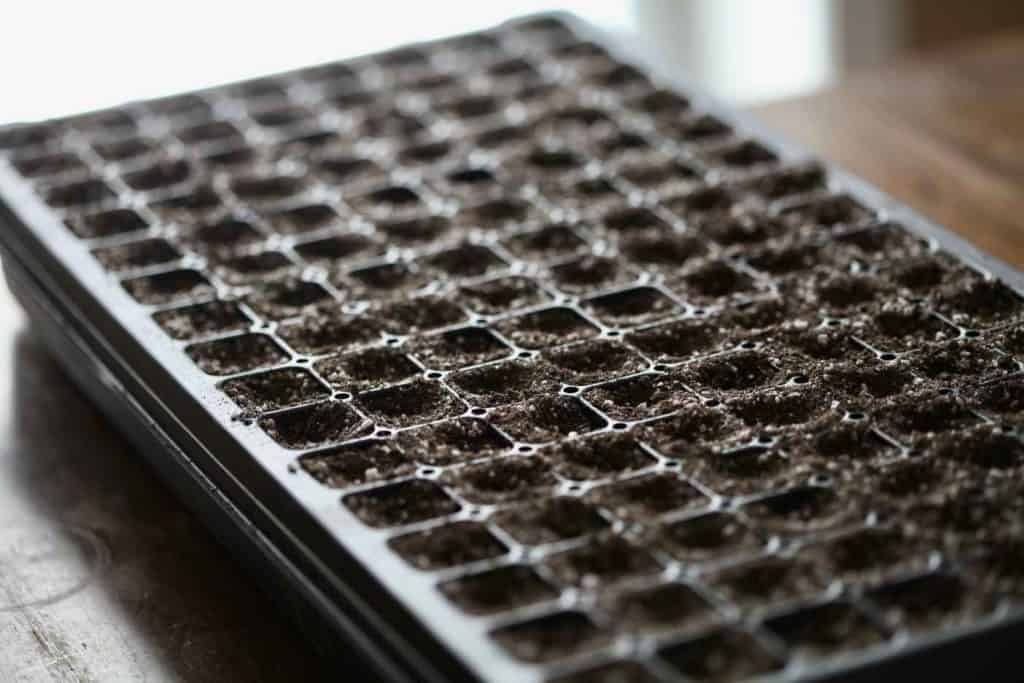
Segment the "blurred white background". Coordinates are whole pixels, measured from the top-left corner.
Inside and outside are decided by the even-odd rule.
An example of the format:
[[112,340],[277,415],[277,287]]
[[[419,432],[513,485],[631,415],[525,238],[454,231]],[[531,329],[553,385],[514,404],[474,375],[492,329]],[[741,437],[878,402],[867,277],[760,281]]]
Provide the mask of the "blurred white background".
[[742,105],[803,93],[832,83],[849,68],[884,62],[908,47],[920,47],[1024,19],[1024,2],[1017,0],[774,0],[466,0],[339,2],[300,0],[278,3],[178,0],[166,3],[38,0],[6,4],[0,51],[4,89],[0,104],[0,123],[62,115],[136,99],[177,92],[372,51],[403,42],[486,26],[511,16],[554,8],[568,9],[614,32],[631,35],[633,44],[651,52],[665,64],[709,86],[719,96]]

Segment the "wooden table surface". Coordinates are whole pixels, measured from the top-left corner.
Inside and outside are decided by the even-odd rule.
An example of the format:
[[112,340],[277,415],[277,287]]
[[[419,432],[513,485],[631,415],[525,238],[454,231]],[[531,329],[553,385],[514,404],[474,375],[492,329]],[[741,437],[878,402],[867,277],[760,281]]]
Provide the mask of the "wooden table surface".
[[[324,677],[310,653],[237,566],[57,369],[4,289],[0,291],[0,353],[6,360],[0,382],[5,397],[0,446],[0,681],[200,681],[319,680]],[[1024,36],[1010,36],[873,75],[865,75],[832,92],[764,107],[757,112],[771,125],[810,148],[836,160],[989,251],[1022,266],[1024,258]]]

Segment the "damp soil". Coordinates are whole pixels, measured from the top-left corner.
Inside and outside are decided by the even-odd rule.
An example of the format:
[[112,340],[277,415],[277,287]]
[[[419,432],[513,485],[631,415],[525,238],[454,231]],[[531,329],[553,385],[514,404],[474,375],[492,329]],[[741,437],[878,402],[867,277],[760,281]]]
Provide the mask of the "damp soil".
[[189,340],[209,336],[241,331],[249,327],[250,321],[234,302],[213,301],[205,303],[165,310],[154,314],[153,318],[168,335],[177,340]]
[[376,321],[365,316],[336,312],[303,318],[296,322],[285,324],[278,328],[278,334],[287,344],[300,353],[311,354],[337,353],[367,345],[380,339],[380,328]]
[[534,395],[551,391],[555,385],[550,367],[542,362],[511,360],[475,367],[457,372],[447,377],[450,385],[469,405],[488,408],[511,403],[521,402]]
[[412,381],[360,392],[356,395],[355,402],[377,426],[394,427],[406,427],[455,416],[463,412],[464,407],[452,393],[440,383],[427,380],[418,379]]
[[682,377],[685,382],[699,391],[726,392],[743,391],[765,387],[783,380],[785,375],[779,369],[777,361],[762,351],[740,351],[718,355],[686,365],[682,371]]
[[724,346],[720,330],[714,323],[702,318],[695,318],[670,322],[629,332],[625,337],[626,341],[642,353],[659,362],[677,362],[701,354],[712,352]]
[[720,618],[712,604],[692,587],[681,583],[668,583],[650,588],[620,593],[609,601],[608,609],[615,619],[615,623],[631,630],[648,631],[692,632],[710,626]]
[[934,315],[922,304],[900,301],[883,303],[876,311],[869,312],[865,324],[856,330],[857,337],[879,351],[902,352],[928,344],[944,342],[956,336],[957,331]]
[[851,604],[843,602],[835,602],[806,608],[771,619],[765,624],[768,629],[776,634],[800,656],[811,659],[832,657],[843,652],[858,651],[879,645],[887,639],[887,633],[863,612]]
[[979,418],[965,407],[956,397],[936,392],[923,392],[915,394],[907,394],[887,400],[886,405],[878,411],[878,423],[886,432],[898,437],[907,438],[925,434],[934,434],[970,426],[979,422]]
[[515,317],[504,319],[494,324],[494,329],[519,347],[535,350],[582,340],[596,336],[600,330],[572,309],[563,307],[554,307],[528,313]]
[[987,345],[970,341],[957,340],[945,344],[937,345],[928,345],[922,348],[909,359],[913,370],[919,374],[943,385],[949,385],[955,383],[977,383],[995,379],[1020,371],[1020,365],[1014,358],[1004,355]]
[[282,320],[307,315],[314,315],[321,311],[325,311],[335,305],[335,300],[324,287],[316,283],[300,280],[286,280],[281,282],[268,283],[245,297],[245,302],[252,310],[262,317],[273,320]]
[[475,615],[493,614],[549,601],[558,597],[558,592],[531,568],[523,565],[513,565],[463,577],[445,582],[438,586],[441,593],[465,612]]
[[658,679],[640,664],[632,661],[619,661],[580,671],[576,673],[560,676],[550,679],[550,683],[657,683]]
[[371,309],[376,319],[384,330],[390,334],[405,335],[456,325],[465,322],[468,316],[458,305],[441,297],[431,296],[421,296],[419,297],[382,302]]
[[625,328],[649,323],[681,312],[677,304],[669,297],[653,287],[639,287],[599,296],[582,302],[583,307],[595,318],[605,326]]
[[467,327],[448,331],[439,334],[420,337],[410,344],[410,353],[427,368],[437,370],[448,371],[501,359],[509,355],[512,350],[488,329],[480,327]]
[[669,414],[691,402],[694,397],[688,390],[682,379],[674,374],[648,373],[596,385],[585,392],[585,398],[604,414],[615,420],[629,421]]
[[587,496],[587,500],[606,509],[621,519],[641,522],[666,513],[700,508],[709,502],[706,496],[684,479],[672,473],[656,473],[634,477],[593,489]]
[[473,418],[460,418],[440,422],[400,432],[397,438],[402,447],[411,458],[425,465],[436,466],[446,466],[490,457],[506,451],[513,444],[487,421]]
[[453,514],[460,509],[459,504],[449,497],[436,483],[415,479],[346,495],[341,501],[359,520],[372,527],[393,527],[420,522]]
[[496,558],[506,554],[507,548],[489,532],[485,525],[473,522],[456,522],[451,524],[435,527],[428,530],[397,537],[389,541],[389,546],[409,564],[421,570],[437,570]]
[[301,467],[312,476],[325,485],[334,488],[341,488],[380,481],[410,473],[413,469],[413,465],[400,450],[388,441],[380,440],[367,440],[304,456],[299,461]]
[[548,302],[549,298],[534,280],[523,277],[506,277],[483,282],[463,285],[459,290],[459,300],[476,313],[484,315],[495,315],[540,305]]
[[631,435],[618,433],[608,433],[581,439],[563,441],[545,451],[548,458],[554,463],[557,470],[561,475],[573,480],[604,479],[644,468],[654,464],[654,458],[642,448]]
[[966,393],[968,404],[973,408],[1001,417],[1013,417],[1024,415],[1024,378],[1016,378],[997,382],[991,383],[972,388]]
[[550,556],[545,563],[555,576],[565,583],[584,588],[593,588],[598,586],[614,584],[623,580],[656,574],[662,570],[662,566],[649,551],[617,535],[605,535],[596,537],[581,547]]
[[686,457],[697,447],[720,440],[741,430],[742,426],[731,414],[720,407],[710,407],[694,399],[684,405],[676,412],[664,418],[645,423],[637,431],[637,438],[646,443],[659,452],[670,457]]
[[831,527],[853,516],[856,505],[849,493],[824,486],[800,485],[778,493],[765,496],[744,505],[742,509],[744,515],[760,528],[771,530],[786,530],[805,531]]
[[218,375],[228,375],[272,366],[287,361],[287,355],[269,336],[258,334],[246,334],[190,345],[186,350],[190,358],[207,374]]
[[511,456],[491,460],[487,462],[470,464],[446,473],[445,480],[463,498],[473,503],[486,504],[514,501],[528,496],[532,497],[541,495],[552,490],[557,481],[553,474],[550,463],[544,458],[539,456],[522,457],[518,456]]
[[568,437],[583,435],[606,426],[606,421],[577,398],[566,396],[542,396],[523,403],[495,409],[492,414],[493,423],[505,433],[518,442],[536,443],[545,443]]
[[327,401],[268,415],[260,419],[259,426],[275,441],[288,449],[305,449],[343,441],[363,434],[368,430],[364,420],[348,404],[338,401]]
[[214,287],[205,276],[195,270],[174,270],[123,281],[124,289],[139,303],[149,305],[164,305],[176,303],[184,303],[188,300],[211,297],[215,294]]
[[591,619],[581,612],[563,611],[496,629],[490,633],[498,644],[512,656],[523,661],[538,663],[550,661],[584,653],[606,645],[611,639],[611,634],[597,626]]
[[822,593],[827,586],[827,582],[816,565],[797,557],[773,556],[726,568],[711,575],[707,580],[709,587],[730,603],[746,609],[757,608],[761,609],[792,601],[810,599]]
[[586,385],[609,380],[644,370],[647,365],[644,359],[620,343],[608,340],[592,340],[548,350],[542,353],[543,359],[553,367],[564,382],[573,385]]
[[731,681],[739,681],[771,674],[783,668],[783,663],[748,632],[730,628],[722,628],[685,642],[660,649],[658,654],[676,671],[686,676],[688,680],[711,683],[723,683]]
[[495,523],[519,543],[530,546],[542,545],[576,538],[601,532],[609,527],[609,522],[592,506],[575,497],[560,496],[532,501],[522,506],[510,508],[498,513],[494,518]]
[[330,393],[309,371],[298,369],[280,369],[246,376],[225,382],[219,387],[245,414],[256,414],[326,398]]
[[181,258],[181,253],[167,241],[162,239],[146,239],[117,246],[94,250],[92,255],[109,271],[121,271],[149,267],[173,262]]
[[420,373],[420,369],[401,348],[385,347],[373,347],[363,350],[324,359],[316,364],[316,369],[327,382],[337,389],[350,392],[354,392],[396,383],[410,378]]

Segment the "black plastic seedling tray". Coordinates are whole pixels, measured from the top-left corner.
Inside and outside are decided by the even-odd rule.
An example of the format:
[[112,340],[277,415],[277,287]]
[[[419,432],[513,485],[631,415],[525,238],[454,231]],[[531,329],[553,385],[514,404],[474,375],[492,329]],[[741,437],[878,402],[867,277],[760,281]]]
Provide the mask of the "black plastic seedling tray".
[[5,268],[13,289],[68,372],[139,445],[141,452],[255,572],[325,653],[344,659],[358,652],[381,679],[412,681],[659,681],[975,679],[1016,681],[1024,577],[1021,419],[1024,415],[1024,277],[847,175],[774,139],[690,89],[659,78],[572,18],[530,17],[487,31],[74,118],[0,129],[0,190]]

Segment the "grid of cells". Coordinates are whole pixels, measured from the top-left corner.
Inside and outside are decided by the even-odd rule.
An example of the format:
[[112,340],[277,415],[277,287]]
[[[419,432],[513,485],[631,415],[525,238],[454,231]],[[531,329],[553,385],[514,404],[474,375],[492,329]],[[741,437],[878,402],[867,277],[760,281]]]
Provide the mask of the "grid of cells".
[[794,163],[552,19],[536,19],[485,32],[75,118],[0,130],[0,152],[124,288],[237,409],[234,429],[261,429],[297,471],[334,490],[355,519],[390,534],[389,548],[417,570],[437,574],[437,590],[469,617],[491,619],[490,638],[512,658],[544,669],[553,681],[735,681],[892,648],[894,643],[992,618],[1024,595],[1021,476],[1024,469],[1024,298],[1012,287],[964,263],[839,190],[816,163]]

